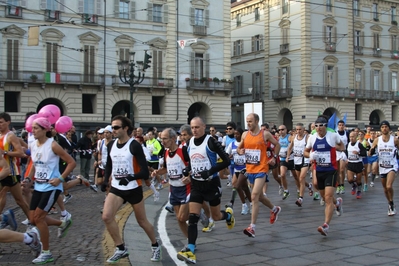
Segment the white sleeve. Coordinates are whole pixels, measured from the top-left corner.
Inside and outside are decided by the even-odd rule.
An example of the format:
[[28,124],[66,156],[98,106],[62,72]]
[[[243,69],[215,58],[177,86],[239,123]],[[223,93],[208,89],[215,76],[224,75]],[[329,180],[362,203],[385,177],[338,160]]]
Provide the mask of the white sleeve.
[[147,161],[150,161],[151,160],[151,156],[149,151],[146,147],[142,145],[143,151],[145,155]]
[[311,149],[312,149],[314,141],[315,141],[316,137],[316,135],[311,135],[308,140],[306,144],[306,148]]
[[225,152],[229,155],[233,154],[232,153],[232,143],[231,143],[226,147]]

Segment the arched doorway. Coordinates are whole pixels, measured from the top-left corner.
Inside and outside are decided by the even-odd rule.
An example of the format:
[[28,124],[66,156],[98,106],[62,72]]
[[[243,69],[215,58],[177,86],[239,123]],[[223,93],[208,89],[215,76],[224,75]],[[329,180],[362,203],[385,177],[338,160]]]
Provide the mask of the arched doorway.
[[283,117],[283,123],[289,130],[293,129],[293,117],[291,111],[288,109],[286,109],[284,114]]
[[190,106],[187,112],[188,117],[187,120],[188,125],[192,119],[197,116],[201,117],[204,121],[206,124],[208,119],[209,122],[211,118],[210,116],[211,112],[209,108],[206,104],[197,102]]
[[126,100],[122,100],[122,101],[117,102],[113,107],[111,111],[111,117],[116,117],[114,116],[121,115],[127,117],[130,119],[131,119],[130,114],[130,102]]
[[60,100],[59,100],[55,98],[48,98],[39,103],[39,104],[36,110],[36,113],[38,113],[42,107],[43,107],[50,104],[56,105],[60,109],[61,113],[61,117],[62,115],[63,117],[65,108],[63,104]]
[[369,121],[370,125],[375,126],[379,126],[381,120],[383,120],[383,113],[379,110],[375,110],[371,112],[369,117]]

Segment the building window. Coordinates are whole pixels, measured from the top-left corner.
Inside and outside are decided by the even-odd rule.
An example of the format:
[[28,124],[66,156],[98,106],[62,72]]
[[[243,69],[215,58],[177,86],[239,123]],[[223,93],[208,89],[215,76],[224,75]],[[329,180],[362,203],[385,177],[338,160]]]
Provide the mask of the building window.
[[377,3],[373,3],[372,9],[373,19],[375,21],[379,21],[378,6],[378,4]]
[[336,67],[332,65],[326,65],[325,68],[325,86],[328,87],[337,87],[338,79],[338,73],[337,67]]
[[51,43],[47,42],[46,45],[46,72],[53,72],[57,73],[58,71],[58,44],[54,43]]
[[152,50],[152,66],[153,78],[158,79],[163,77],[163,68],[162,70],[163,62],[163,54],[162,50]]
[[330,43],[332,42],[333,34],[333,26],[326,26],[326,42]]
[[353,3],[353,8],[354,16],[359,17],[359,0],[354,0]]
[[392,51],[396,51],[399,50],[398,47],[399,42],[398,41],[398,36],[396,35],[391,35],[391,49]]
[[19,41],[17,40],[12,40],[8,39],[7,42],[7,79],[16,80],[19,78],[19,72],[18,74],[19,66]]
[[252,74],[252,85],[253,89],[252,94],[253,92],[253,98],[256,100],[261,100],[261,95],[262,97],[261,91],[262,85],[261,76],[262,76],[260,72],[257,72]]
[[395,25],[397,25],[396,14],[396,7],[392,6],[391,9],[391,23]]
[[373,73],[373,89],[376,90],[380,90],[380,70],[374,70]]
[[195,53],[194,71],[195,74],[194,75],[195,78],[200,79],[203,77],[205,77],[204,57],[204,55],[200,53]]
[[288,1],[290,0],[282,0],[282,13],[283,15],[288,13]]
[[95,47],[90,45],[84,45],[84,68],[83,66],[84,82],[86,83],[90,83],[94,82],[95,68]]
[[156,96],[152,96],[152,115],[161,115],[161,104],[163,97]]
[[280,69],[279,67],[278,82],[278,88],[281,89],[286,89],[290,88],[290,67],[281,67]]
[[93,14],[95,14],[95,2],[91,0],[84,0],[84,13]]
[[20,112],[20,92],[6,91],[4,93],[4,111],[7,112]]
[[153,13],[152,11],[153,18],[153,22],[162,22],[162,5],[154,4],[153,7]]
[[46,9],[53,10],[57,10],[58,8],[58,3],[56,1],[50,0],[46,0]]
[[332,12],[332,0],[326,0],[326,12]]
[[355,120],[362,120],[362,104],[355,104]]
[[130,49],[128,48],[120,48],[119,51],[119,60],[122,61],[130,61]]
[[374,33],[373,36],[373,48],[380,48],[379,42],[380,36],[380,34],[378,33]]
[[361,41],[360,43],[361,37],[361,31],[359,30],[355,30],[355,41],[354,39],[355,43],[355,46],[362,46],[360,45]]
[[121,0],[119,3],[119,18],[124,19],[129,19],[129,2],[125,1],[126,0]]
[[238,40],[233,43],[234,46],[233,51],[233,56],[238,56],[243,54],[243,40]]
[[252,37],[252,52],[254,52],[259,51],[263,49],[263,39],[261,35],[256,35]]
[[237,14],[236,17],[236,25],[237,27],[241,26],[241,14]]
[[256,8],[255,9],[255,21],[259,21],[260,19],[260,11],[258,7]]
[[239,95],[243,94],[243,76],[235,76],[234,79],[234,87],[235,95]]
[[391,90],[397,92],[398,90],[398,82],[397,84],[398,78],[398,72],[395,71],[391,73]]
[[359,68],[356,68],[355,73],[355,88],[358,89],[362,89],[362,75],[363,69]]
[[195,25],[202,26],[206,25],[205,24],[204,17],[204,10],[202,9],[197,9],[196,7],[195,12]]
[[82,113],[91,114],[93,114],[95,110],[94,111],[94,106],[96,106],[96,101],[95,103],[96,97],[96,95],[94,94],[82,94]]

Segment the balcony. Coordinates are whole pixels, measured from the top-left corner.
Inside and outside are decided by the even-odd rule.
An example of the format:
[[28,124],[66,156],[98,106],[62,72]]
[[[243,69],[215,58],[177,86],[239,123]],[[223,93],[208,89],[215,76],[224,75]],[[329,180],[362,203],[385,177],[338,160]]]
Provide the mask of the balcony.
[[306,96],[309,97],[337,98],[344,99],[346,98],[364,100],[382,100],[384,101],[393,99],[393,95],[391,91],[370,90],[342,88],[336,87],[314,86],[306,86]]
[[379,48],[373,48],[373,56],[376,57],[381,57],[382,55],[382,50]]
[[326,42],[325,45],[325,50],[329,52],[335,52],[336,50],[336,43],[334,42]]
[[[175,80],[168,78],[159,78],[145,77],[141,83],[135,86],[136,90],[138,88],[147,88],[150,93],[154,89],[165,89],[170,93],[173,88],[173,81]],[[129,84],[127,84],[123,83],[117,75],[113,75],[112,78],[112,86],[115,92],[116,91],[122,87],[129,88]]]
[[286,44],[281,44],[280,47],[280,54],[284,54],[289,53],[289,43],[284,43]]
[[9,5],[5,6],[5,17],[10,18],[17,18],[21,19],[22,17],[22,7],[12,6],[13,5]]
[[391,58],[394,59],[399,59],[399,51],[398,50],[394,50],[392,51],[391,52]]
[[361,46],[354,46],[354,53],[357,55],[363,55],[363,47]]
[[230,95],[231,92],[233,87],[232,83],[228,82],[218,82],[208,81],[202,82],[199,80],[195,80],[191,79],[188,81],[186,81],[186,88],[189,94],[191,94],[195,91],[208,91],[213,95],[216,91],[220,91],[225,92],[225,96]]
[[52,22],[59,20],[60,20],[60,11],[50,10],[45,10],[45,21]]
[[93,14],[89,14],[85,13],[86,14],[82,14],[82,24],[85,25],[93,25],[97,26],[98,24],[98,15]]
[[207,35],[207,27],[205,26],[198,25],[194,25],[193,28],[193,33],[194,35],[205,36]]
[[280,89],[272,91],[272,98],[273,100],[277,100],[291,98],[293,97],[293,89],[291,88],[280,88]]

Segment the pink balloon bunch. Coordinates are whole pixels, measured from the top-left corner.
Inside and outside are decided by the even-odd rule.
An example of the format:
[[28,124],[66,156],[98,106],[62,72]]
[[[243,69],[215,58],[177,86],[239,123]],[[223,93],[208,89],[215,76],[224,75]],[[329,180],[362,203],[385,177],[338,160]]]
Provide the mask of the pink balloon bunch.
[[51,124],[53,124],[60,118],[61,112],[58,106],[51,104],[50,104],[41,108],[38,114],[42,117],[44,117],[48,119]]
[[72,127],[73,126],[73,122],[71,118],[67,116],[62,116],[56,121],[55,126],[55,130],[59,133],[65,133],[69,131]]
[[26,121],[25,126],[25,128],[26,130],[31,133],[32,131],[33,122],[35,119],[40,117],[40,115],[36,114],[31,115]]

